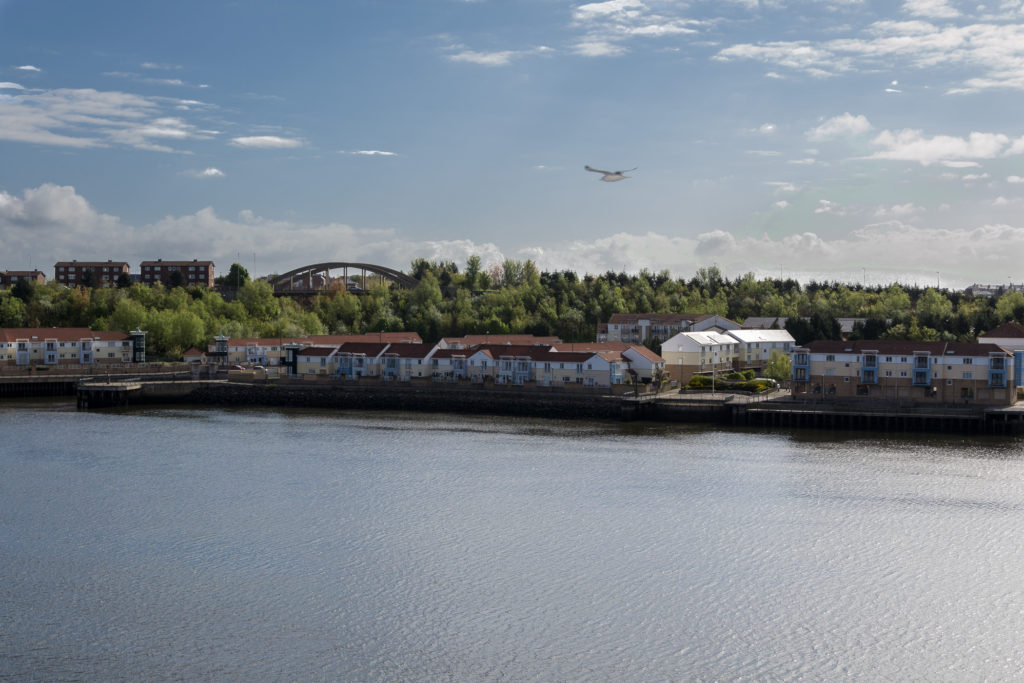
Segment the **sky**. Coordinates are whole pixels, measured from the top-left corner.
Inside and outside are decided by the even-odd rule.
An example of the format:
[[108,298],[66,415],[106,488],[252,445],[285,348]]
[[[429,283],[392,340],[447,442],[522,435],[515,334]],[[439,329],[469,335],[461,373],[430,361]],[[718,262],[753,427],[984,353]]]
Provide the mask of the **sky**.
[[[698,268],[715,265],[727,275],[949,287],[1024,281],[1024,1],[961,2],[957,0],[610,0],[595,3],[554,0],[175,0],[0,0],[0,269],[52,271],[56,260],[122,260],[135,271],[142,260],[212,259],[222,273],[236,260],[258,276],[327,261],[368,262],[408,271],[413,258],[452,260],[461,267],[472,253],[487,264],[531,258],[541,269],[584,273],[662,271],[689,279]],[[627,180],[605,183],[583,168],[632,169]]]

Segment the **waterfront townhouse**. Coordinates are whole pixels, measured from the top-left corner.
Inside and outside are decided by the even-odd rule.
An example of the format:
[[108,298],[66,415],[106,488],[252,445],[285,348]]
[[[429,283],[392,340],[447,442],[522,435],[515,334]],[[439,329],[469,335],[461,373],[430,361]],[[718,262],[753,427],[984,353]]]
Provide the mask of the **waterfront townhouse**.
[[222,365],[247,364],[256,364],[271,367],[285,364],[286,347],[303,348],[309,346],[336,346],[349,342],[408,343],[422,343],[420,336],[414,332],[382,332],[376,333],[345,335],[315,335],[287,338],[232,338],[225,336],[217,336],[208,348],[207,356],[215,363]]
[[[142,261],[140,265],[140,275],[142,284],[151,285],[161,283],[165,286],[175,285],[175,279],[179,279],[182,286],[200,285],[213,288],[214,282],[214,263],[210,261],[200,261],[196,259],[189,261],[166,261],[159,259],[155,261]],[[180,278],[173,274],[180,273]]]
[[55,264],[55,278],[58,283],[70,287],[77,287],[88,281],[86,273],[91,272],[94,286],[107,288],[115,286],[118,278],[122,273],[129,274],[129,267],[127,262],[104,261],[74,261],[62,261]]
[[296,374],[300,376],[311,375],[327,376],[336,374],[335,357],[338,351],[338,347],[326,346],[310,346],[298,350],[295,361]]
[[333,357],[335,361],[335,376],[341,379],[358,379],[362,377],[379,377],[381,373],[381,360],[384,353],[390,345],[389,343],[371,342],[345,342],[338,347]]
[[736,369],[744,368],[763,369],[770,357],[773,350],[789,355],[795,345],[795,341],[791,334],[783,329],[742,329],[726,331],[726,334],[739,342],[736,358]]
[[1019,386],[1024,385],[1024,326],[1012,321],[999,326],[988,332],[978,337],[978,342],[995,344],[1013,353],[1014,357],[1014,370],[1013,375],[1015,384]]
[[559,344],[554,345],[553,349],[558,352],[571,351],[615,352],[620,355],[625,366],[624,370],[629,377],[643,381],[650,381],[665,370],[665,361],[660,355],[643,345],[628,344],[617,342],[596,342],[592,343],[581,343]]
[[597,351],[558,351],[552,350],[535,353],[532,360],[534,378],[538,386],[556,386],[579,385],[589,388],[608,388],[614,385],[623,384],[627,376],[628,361],[623,357],[622,352],[613,350]]
[[661,354],[665,361],[665,369],[669,377],[681,385],[686,383],[696,374],[721,374],[732,370],[739,351],[740,342],[736,338],[720,332],[706,331],[704,332],[686,332],[680,333],[662,343]]
[[381,355],[381,378],[386,381],[397,381],[404,382],[416,378],[423,378],[432,376],[432,369],[430,365],[431,354],[435,352],[436,346],[420,343],[390,343]]
[[739,324],[724,317],[712,314],[690,314],[616,313],[609,318],[608,323],[599,323],[596,337],[598,342],[618,342],[643,345],[656,340],[663,341],[685,331],[721,331],[741,328]]
[[1012,353],[994,344],[884,340],[834,341],[818,340],[792,350],[792,392],[794,397],[833,399],[856,397],[934,403],[971,403],[993,405],[1010,405],[1016,401],[1016,395]]
[[145,361],[145,333],[137,330],[131,334],[111,331],[94,331],[87,328],[0,328],[0,364],[22,366],[53,366],[76,367],[109,364],[119,364]]
[[[456,381],[471,378],[470,367],[470,358],[479,353],[480,346],[467,348],[456,347],[454,348],[437,348],[429,357],[430,369],[430,374],[434,381]],[[486,361],[490,356],[485,352],[481,355],[484,363],[483,367],[487,368]],[[483,381],[482,376],[478,381]]]

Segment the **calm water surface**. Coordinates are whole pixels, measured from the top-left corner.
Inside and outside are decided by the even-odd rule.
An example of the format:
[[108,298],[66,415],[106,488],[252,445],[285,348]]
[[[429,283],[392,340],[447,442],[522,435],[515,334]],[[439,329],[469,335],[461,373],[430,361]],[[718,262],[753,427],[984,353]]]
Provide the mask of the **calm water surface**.
[[0,676],[13,680],[594,680],[829,679],[1004,680],[1024,677],[1024,441],[992,438],[884,438],[877,435],[738,432],[699,427],[310,411],[156,409],[85,413],[66,403],[7,403],[0,408]]

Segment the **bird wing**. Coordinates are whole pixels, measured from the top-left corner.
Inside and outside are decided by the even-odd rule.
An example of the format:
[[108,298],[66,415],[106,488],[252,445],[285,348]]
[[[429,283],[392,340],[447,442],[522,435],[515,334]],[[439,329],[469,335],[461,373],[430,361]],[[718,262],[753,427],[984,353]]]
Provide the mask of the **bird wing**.
[[615,171],[615,175],[620,175],[629,172],[634,171],[638,169],[638,167],[633,167],[635,168],[625,170]]
[[606,174],[606,175],[610,174],[610,172],[593,168],[588,165],[585,165],[585,170],[592,172]]

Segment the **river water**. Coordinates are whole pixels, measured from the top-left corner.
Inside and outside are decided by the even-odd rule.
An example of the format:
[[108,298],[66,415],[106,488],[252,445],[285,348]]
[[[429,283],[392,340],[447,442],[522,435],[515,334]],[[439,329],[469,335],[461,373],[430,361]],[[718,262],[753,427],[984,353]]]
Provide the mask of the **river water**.
[[250,680],[465,681],[827,679],[1006,680],[1024,676],[1024,442],[1018,439],[740,431],[694,426],[576,422],[388,413],[164,408],[79,413],[67,402],[7,402],[0,412],[0,678],[16,680]]

